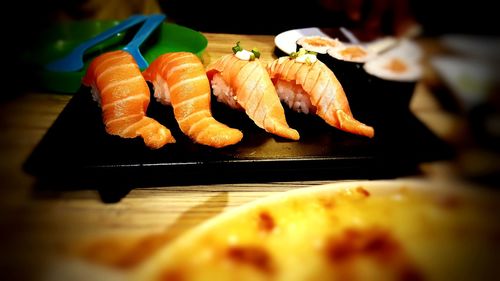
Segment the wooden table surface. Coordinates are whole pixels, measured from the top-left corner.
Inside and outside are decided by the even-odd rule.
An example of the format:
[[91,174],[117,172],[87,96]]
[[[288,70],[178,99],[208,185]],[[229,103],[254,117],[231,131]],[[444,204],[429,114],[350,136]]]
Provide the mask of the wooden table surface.
[[[132,190],[116,203],[104,203],[97,191],[91,188],[76,190],[52,189],[48,186],[40,187],[34,178],[22,171],[22,164],[69,100],[71,96],[39,91],[25,93],[0,105],[0,193],[0,231],[3,253],[0,257],[0,266],[6,266],[16,277],[38,276],[53,255],[60,253],[89,258],[99,262],[121,266],[129,266],[138,262],[140,254],[130,254],[139,247],[146,255],[156,245],[165,243],[186,230],[215,215],[255,199],[296,188],[329,183],[334,181],[270,182],[137,188]],[[431,77],[418,85],[411,106],[412,112],[439,136],[453,145],[457,137],[463,133],[464,121],[461,116],[444,111],[426,83],[432,81]],[[236,41],[241,41],[244,46],[256,47],[261,51],[263,60],[267,62],[274,58],[274,37],[258,35],[205,34],[209,43],[203,58],[205,64],[230,51]],[[439,177],[451,171],[449,163],[423,163],[421,173],[414,177]],[[422,43],[432,53],[433,45],[423,39]]]

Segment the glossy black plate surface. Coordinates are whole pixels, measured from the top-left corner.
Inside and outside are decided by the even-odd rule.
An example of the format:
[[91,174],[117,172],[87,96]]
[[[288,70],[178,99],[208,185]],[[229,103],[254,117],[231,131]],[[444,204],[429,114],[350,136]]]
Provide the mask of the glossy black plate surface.
[[301,136],[300,141],[292,141],[272,135],[259,128],[242,112],[235,111],[212,100],[212,112],[216,119],[231,126],[242,130],[244,134],[243,140],[234,146],[218,149],[196,144],[181,133],[170,109],[151,99],[147,114],[171,129],[177,140],[176,144],[169,144],[158,150],[152,150],[146,147],[141,139],[124,139],[106,134],[102,121],[100,108],[92,99],[89,89],[82,87],[72,98],[25,163],[25,170],[41,179],[79,183],[93,182],[123,183],[147,186],[205,182],[229,182],[327,179],[372,178],[396,176],[406,170],[412,170],[419,162],[441,159],[449,156],[449,149],[406,109],[390,112],[365,111],[354,113],[357,119],[375,128],[375,137],[371,139],[346,133],[329,126],[318,117],[296,113],[286,110],[287,119],[290,126],[298,130]]

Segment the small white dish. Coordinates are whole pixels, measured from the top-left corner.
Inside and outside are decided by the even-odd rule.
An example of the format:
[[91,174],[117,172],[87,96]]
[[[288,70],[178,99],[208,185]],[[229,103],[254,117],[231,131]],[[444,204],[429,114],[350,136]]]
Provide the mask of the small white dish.
[[296,51],[296,41],[300,38],[304,36],[324,36],[329,37],[329,36],[316,27],[308,27],[310,28],[305,28],[289,30],[281,33],[276,36],[274,41],[276,47],[287,54],[291,54],[291,53]]

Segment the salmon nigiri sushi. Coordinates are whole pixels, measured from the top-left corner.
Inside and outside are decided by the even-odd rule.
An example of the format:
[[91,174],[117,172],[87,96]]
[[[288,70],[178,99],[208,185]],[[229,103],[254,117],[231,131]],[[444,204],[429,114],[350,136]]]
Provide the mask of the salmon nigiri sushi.
[[194,54],[187,52],[177,52],[164,54],[154,60],[148,68],[142,73],[146,80],[152,82],[154,87],[154,97],[163,104],[173,106],[175,118],[177,121],[182,132],[196,142],[201,144],[218,148],[223,147],[237,143],[242,139],[243,135],[241,131],[230,127],[216,120],[212,115],[210,107],[211,94],[209,81],[205,73],[205,69],[199,58]]
[[233,48],[234,54],[228,54],[223,56],[207,67],[206,71],[212,87],[214,94],[219,102],[223,102],[232,108],[240,110],[244,110],[249,117],[259,127],[270,133],[289,139],[296,140],[300,137],[298,131],[289,127],[286,120],[284,109],[264,65],[259,60],[254,53],[244,50],[240,50]]
[[94,99],[98,102],[102,110],[103,120],[105,127],[107,133],[125,138],[134,138],[139,136],[143,138],[146,145],[153,149],[158,149],[166,144],[176,142],[170,131],[170,130],[155,120],[146,116],[146,112],[150,99],[150,92],[146,81],[143,77],[139,68],[133,57],[127,52],[120,50],[103,53],[92,60],[82,80],[83,85],[91,87],[91,91]]
[[316,55],[303,50],[294,53],[290,56],[281,57],[269,64],[267,68],[270,76],[277,90],[280,100],[287,105],[293,110],[298,112],[316,114],[324,120],[330,125],[341,130],[351,133],[369,137],[374,137],[374,128],[360,122],[354,118],[351,112],[348,101],[342,86],[334,74],[326,65],[316,58]]

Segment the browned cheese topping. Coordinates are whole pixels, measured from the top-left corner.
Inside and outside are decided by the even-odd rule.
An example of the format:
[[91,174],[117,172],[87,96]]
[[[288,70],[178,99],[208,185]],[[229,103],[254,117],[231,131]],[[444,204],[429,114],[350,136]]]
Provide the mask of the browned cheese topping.
[[399,255],[401,254],[401,248],[398,242],[392,238],[388,231],[374,228],[375,229],[357,229],[351,228],[345,230],[340,238],[330,239],[327,249],[327,253],[330,260],[336,263],[341,262],[346,262],[352,259],[365,255],[370,256],[379,261],[384,262],[388,262],[395,259]]
[[256,268],[258,270],[266,273],[270,273],[273,271],[272,264],[272,260],[265,248],[257,246],[230,246],[227,250],[227,257],[232,261],[238,263],[249,265]]
[[259,213],[259,229],[263,230],[265,232],[270,232],[274,229],[275,225],[275,223],[273,217],[267,212],[264,211]]
[[160,281],[181,281],[185,280],[185,278],[183,274],[180,270],[176,269],[178,270],[173,270],[165,271],[161,273],[157,280]]
[[362,187],[358,187],[357,186],[356,191],[366,197],[369,197],[370,195],[369,191],[368,191]]
[[[398,280],[424,280],[423,276],[412,262],[404,250],[401,243],[391,235],[389,230],[376,227],[363,229],[349,228],[342,232],[339,237],[332,237],[327,241],[325,254],[332,265],[339,266],[344,269],[350,269],[349,264],[353,264],[363,259],[367,258],[375,263],[380,267],[382,266],[388,269],[394,270]],[[356,273],[354,272],[345,271],[343,275],[350,275],[349,279],[355,279]]]

